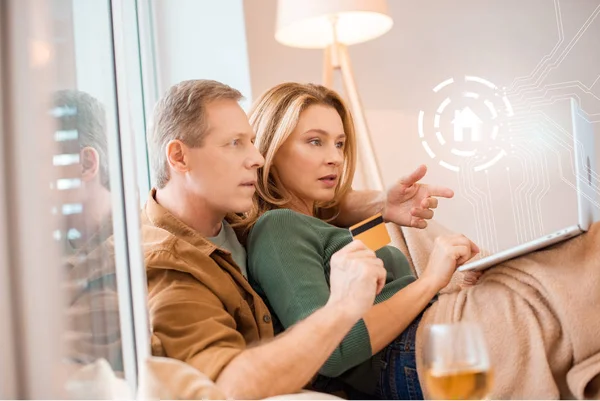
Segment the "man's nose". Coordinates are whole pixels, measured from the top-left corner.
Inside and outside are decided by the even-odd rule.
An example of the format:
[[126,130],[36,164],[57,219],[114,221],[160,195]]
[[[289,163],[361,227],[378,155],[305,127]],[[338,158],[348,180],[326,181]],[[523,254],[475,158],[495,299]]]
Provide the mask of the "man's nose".
[[259,168],[263,166],[265,162],[264,158],[256,147],[254,145],[250,148],[252,153],[249,159],[251,168]]

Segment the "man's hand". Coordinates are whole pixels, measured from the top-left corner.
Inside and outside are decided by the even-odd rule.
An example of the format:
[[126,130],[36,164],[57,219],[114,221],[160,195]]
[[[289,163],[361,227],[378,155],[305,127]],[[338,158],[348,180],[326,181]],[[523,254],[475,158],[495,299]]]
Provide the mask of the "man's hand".
[[387,192],[382,213],[383,217],[386,222],[392,222],[402,226],[412,227],[424,229],[427,225],[426,220],[431,219],[434,214],[434,210],[438,205],[438,199],[435,197],[453,198],[454,192],[449,188],[441,186],[433,186],[417,182],[424,177],[427,171],[427,167],[421,164],[413,173],[400,179],[397,184],[390,188]]
[[342,310],[355,321],[360,319],[373,305],[376,295],[380,293],[385,284],[386,272],[381,259],[377,258],[375,253],[358,240],[354,240],[332,255],[330,263],[331,267],[330,282],[331,292],[328,304],[341,306]]
[[[225,368],[217,379],[217,385],[225,394],[227,399],[263,399],[283,394],[298,393],[314,376],[341,343],[352,328],[373,306],[376,294],[380,292],[385,284],[386,274],[382,261],[359,240],[355,240],[331,256],[330,297],[327,304],[270,341],[264,341],[261,345],[250,346],[236,356]],[[388,320],[384,318],[385,324],[389,326]]]

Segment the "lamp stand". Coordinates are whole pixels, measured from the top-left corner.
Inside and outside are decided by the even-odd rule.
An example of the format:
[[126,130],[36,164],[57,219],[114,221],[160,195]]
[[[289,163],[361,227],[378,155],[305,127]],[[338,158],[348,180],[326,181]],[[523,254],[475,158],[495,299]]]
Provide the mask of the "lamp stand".
[[[369,131],[364,112],[357,89],[348,53],[347,46],[338,42],[334,35],[334,40],[332,44],[325,49],[324,56],[323,85],[333,89],[333,76],[334,70],[340,70],[345,90],[347,95],[354,120],[357,140],[358,158],[358,166],[363,176],[365,186],[370,189],[383,190],[384,186],[380,170],[374,153]],[[335,33],[335,22],[333,32]]]

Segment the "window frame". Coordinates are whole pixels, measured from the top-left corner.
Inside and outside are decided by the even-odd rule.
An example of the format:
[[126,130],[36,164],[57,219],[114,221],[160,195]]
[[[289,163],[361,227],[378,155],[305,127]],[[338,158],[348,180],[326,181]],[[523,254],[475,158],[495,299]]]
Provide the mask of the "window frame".
[[[5,346],[0,355],[0,399],[67,399],[65,385],[67,377],[62,340],[64,334],[66,299],[60,270],[62,263],[58,247],[52,236],[56,216],[52,216],[50,209],[55,198],[48,184],[54,179],[53,170],[48,168],[55,145],[53,139],[55,124],[48,112],[49,102],[46,96],[53,90],[56,67],[53,53],[52,8],[58,4],[69,4],[71,0],[61,3],[38,0],[7,0],[0,3],[0,86],[0,135],[0,217],[5,222],[0,229],[0,317],[4,323],[0,328],[0,339]],[[111,41],[114,94],[117,104],[115,119],[118,134],[108,136],[116,266],[123,359],[126,379],[132,390],[137,391],[139,368],[150,354],[149,338],[150,332],[147,313],[145,268],[141,246],[140,216],[136,157],[144,152],[137,152],[133,137],[142,137],[144,142],[145,118],[140,68],[132,68],[125,64],[139,55],[139,49],[133,48],[123,39],[132,34],[137,35],[136,0],[105,0],[109,5]],[[124,127],[133,127],[131,135],[123,133]],[[137,81],[139,90],[133,90]]]

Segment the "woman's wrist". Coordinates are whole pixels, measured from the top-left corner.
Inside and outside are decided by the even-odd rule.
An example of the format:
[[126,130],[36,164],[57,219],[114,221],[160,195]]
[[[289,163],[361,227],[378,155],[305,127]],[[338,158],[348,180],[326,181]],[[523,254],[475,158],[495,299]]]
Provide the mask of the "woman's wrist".
[[419,277],[417,281],[423,286],[423,290],[425,294],[430,295],[432,299],[445,285],[436,277],[427,274],[423,274],[423,275]]

